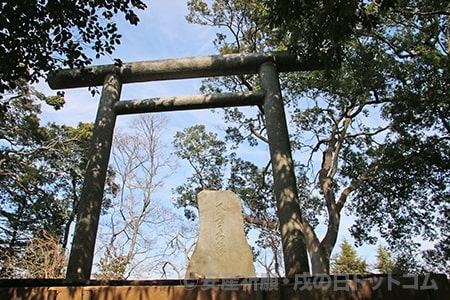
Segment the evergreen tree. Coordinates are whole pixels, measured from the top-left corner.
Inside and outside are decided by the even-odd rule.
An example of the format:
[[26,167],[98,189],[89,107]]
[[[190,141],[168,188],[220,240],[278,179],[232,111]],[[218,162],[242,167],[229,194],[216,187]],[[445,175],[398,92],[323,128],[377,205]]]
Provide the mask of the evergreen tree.
[[357,256],[357,252],[355,248],[345,239],[344,239],[340,246],[341,248],[341,252],[336,254],[332,257],[331,270],[331,274],[363,274],[368,272],[367,270],[368,266],[367,262],[363,259]]
[[376,269],[383,274],[392,273],[396,264],[394,259],[392,258],[390,253],[381,245],[379,245],[377,249],[377,256],[376,254],[377,261],[375,265]]

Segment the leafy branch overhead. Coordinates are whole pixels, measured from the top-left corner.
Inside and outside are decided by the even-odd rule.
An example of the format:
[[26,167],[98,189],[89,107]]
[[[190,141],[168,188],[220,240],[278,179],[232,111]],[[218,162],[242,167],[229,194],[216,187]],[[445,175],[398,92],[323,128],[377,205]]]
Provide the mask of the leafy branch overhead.
[[83,67],[91,63],[92,59],[87,53],[87,49],[91,49],[96,57],[112,54],[122,37],[114,20],[116,15],[122,14],[131,25],[138,25],[139,19],[135,10],[143,10],[147,7],[143,0],[126,0],[122,1],[108,0],[82,0],[78,1],[64,0],[59,1],[53,0],[45,1],[35,0],[29,1],[13,0],[1,2],[0,30],[0,93],[16,88],[15,82],[20,79],[33,83],[46,73],[58,67]]

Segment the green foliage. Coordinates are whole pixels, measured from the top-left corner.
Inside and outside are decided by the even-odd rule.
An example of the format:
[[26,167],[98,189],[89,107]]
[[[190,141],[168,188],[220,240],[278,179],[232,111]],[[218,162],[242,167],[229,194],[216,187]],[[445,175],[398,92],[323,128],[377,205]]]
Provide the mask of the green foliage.
[[194,170],[194,174],[188,178],[186,183],[175,188],[175,192],[178,196],[177,201],[177,206],[185,208],[185,214],[188,219],[194,219],[196,216],[195,212],[188,207],[197,207],[197,194],[202,190],[220,190],[223,184],[224,168],[228,161],[228,159],[224,154],[226,150],[226,144],[222,141],[218,139],[217,134],[210,132],[205,132],[205,125],[197,125],[185,129],[181,132],[177,132],[174,137],[173,144],[177,156],[188,161],[190,165]]
[[[176,150],[175,153],[180,158],[188,161],[194,172],[188,179],[188,183],[178,186],[175,190],[177,197],[177,206],[186,208],[186,215],[190,220],[195,216],[194,211],[189,208],[197,208],[197,194],[202,190],[209,189],[213,190],[230,189],[242,199],[244,199],[244,207],[245,211],[255,218],[269,222],[276,222],[275,209],[275,201],[272,190],[272,180],[269,168],[258,168],[255,164],[240,158],[236,158],[234,153],[228,153],[225,141],[218,138],[217,134],[210,132],[205,132],[205,125],[197,125],[185,129],[181,132],[177,132],[174,138],[173,144]],[[229,170],[229,175],[224,174]]]
[[[265,12],[262,1],[228,0],[222,0],[214,1],[208,5],[209,1],[195,0],[188,0],[188,6],[189,14],[186,16],[187,22],[227,29],[232,36],[232,43],[229,42],[226,32],[222,31],[217,33],[217,37],[213,42],[221,54],[225,54],[243,52],[256,52],[263,51],[266,46],[256,44],[252,41],[263,38],[268,39],[267,33],[270,27],[264,25],[260,15]],[[261,26],[265,26],[266,30],[259,30]]]
[[[424,258],[425,263],[428,268],[427,269],[435,270],[435,272],[446,274],[450,274],[450,235],[447,230],[447,232],[443,234],[434,249],[426,250]],[[448,225],[446,228],[445,225],[443,227],[448,229]],[[448,212],[446,216],[449,216]]]
[[55,96],[49,96],[45,97],[45,101],[48,105],[52,106],[55,110],[58,110],[64,106],[65,102],[64,96],[64,92],[57,92],[57,95]]
[[229,176],[227,188],[231,190],[239,196],[244,201],[244,205],[247,213],[260,220],[264,220],[268,222],[278,222],[275,214],[276,206],[276,202],[273,196],[272,183],[272,179],[268,169],[261,170],[258,166],[251,162],[243,160],[239,158],[234,158],[231,163],[230,178]]
[[394,270],[396,263],[394,259],[392,258],[390,253],[381,245],[378,246],[376,255],[377,261],[375,267],[380,273],[385,274],[392,273]]
[[421,274],[425,272],[429,273],[432,269],[427,266],[423,266],[423,264],[419,261],[419,257],[417,257],[417,251],[415,251],[409,247],[404,248],[399,251],[398,250],[396,255],[395,264],[392,270],[392,273],[397,274]]
[[365,260],[357,256],[357,251],[348,241],[344,239],[340,246],[342,251],[333,256],[332,261],[331,274],[362,274],[367,273],[368,264]]
[[68,0],[56,1],[52,0],[46,1],[34,0],[30,1],[12,0],[1,3],[0,10],[0,45],[0,93],[15,88],[17,79],[23,79],[32,83],[44,74],[60,66],[77,67],[83,67],[91,63],[92,59],[85,52],[86,47],[92,49],[97,57],[112,53],[116,45],[120,43],[121,36],[118,32],[117,25],[114,21],[114,16],[122,13],[130,24],[135,25],[140,21],[134,10],[142,10],[146,8],[146,4],[140,0],[117,1],[113,0],[88,0],[74,1]]
[[314,1],[306,0],[289,1],[283,0],[265,0],[264,2],[268,10],[267,21],[275,31],[276,34],[281,38],[289,37],[288,43],[291,49],[304,55],[314,55],[319,53],[321,49],[325,49],[336,48],[349,39],[354,33],[357,24],[368,24],[368,16],[365,12],[362,1],[352,0],[341,0],[337,1],[331,0]]
[[[341,0],[337,1],[327,0],[316,1],[304,0],[289,1],[285,0],[265,0],[264,4],[268,13],[264,14],[266,22],[270,25],[273,32],[281,39],[288,37],[289,48],[298,53],[305,55],[312,55],[325,48],[340,48],[349,42],[353,41],[364,35],[376,34],[376,38],[380,39],[383,43],[389,42],[389,47],[399,54],[414,53],[409,47],[422,48],[438,44],[442,46],[448,43],[445,39],[446,26],[448,11],[447,3],[433,0],[423,1],[388,1],[372,2],[357,0]],[[440,31],[444,34],[437,39],[433,31]],[[398,32],[399,27],[407,31]],[[424,41],[429,45],[424,45]]]
[[24,252],[30,238],[40,237],[43,231],[59,241],[60,247],[64,249],[67,245],[71,225],[75,218],[79,193],[81,187],[84,167],[87,160],[87,146],[91,138],[92,124],[81,124],[76,128],[51,124],[42,127],[39,120],[40,108],[39,102],[44,102],[46,97],[30,88],[26,84],[22,84],[15,95],[10,95],[2,101],[3,112],[0,124],[1,139],[0,152],[0,225],[2,229],[0,236],[2,277],[10,271],[3,264]]

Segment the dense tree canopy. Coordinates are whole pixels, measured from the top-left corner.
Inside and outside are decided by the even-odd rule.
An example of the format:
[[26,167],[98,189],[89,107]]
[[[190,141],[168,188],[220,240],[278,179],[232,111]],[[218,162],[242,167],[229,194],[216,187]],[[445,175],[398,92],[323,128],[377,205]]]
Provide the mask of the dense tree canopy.
[[43,127],[40,123],[40,103],[44,101],[55,103],[57,108],[61,103],[53,97],[46,97],[24,83],[21,88],[24,93],[4,99],[8,108],[1,116],[0,129],[1,133],[0,138],[1,143],[0,150],[0,228],[0,250],[1,276],[15,276],[6,265],[10,265],[11,260],[19,259],[28,260],[22,257],[29,242],[32,238],[42,239],[50,237],[58,241],[61,248],[65,248],[68,243],[70,227],[75,218],[83,175],[83,171],[87,160],[87,145],[90,139],[92,130],[92,124],[80,123],[77,128],[63,125],[49,124]]
[[[450,208],[450,155],[449,96],[450,69],[448,35],[450,13],[446,4],[438,1],[372,1],[258,1],[218,0],[209,4],[199,0],[190,0],[188,21],[218,27],[216,43],[221,53],[292,49],[303,55],[309,55],[328,47],[339,48],[341,67],[335,70],[286,74],[281,77],[293,146],[299,169],[299,182],[308,182],[302,185],[304,192],[299,197],[305,215],[319,216],[327,224],[326,234],[319,238],[315,230],[319,222],[310,222],[315,218],[305,218],[304,233],[314,273],[329,272],[329,259],[336,242],[343,208],[356,217],[351,231],[358,243],[374,243],[379,235],[386,240],[391,250],[411,252],[418,249],[419,245],[413,241],[413,237],[436,242],[436,249],[430,251],[438,261],[438,270],[449,272],[444,262],[448,260],[448,219]],[[225,110],[225,119],[228,124],[226,139],[237,147],[244,143],[253,146],[266,141],[263,110],[250,112],[232,108]],[[215,92],[259,89],[258,79],[249,75],[229,78],[211,79],[204,82],[203,91]],[[274,200],[266,196],[266,204]]]
[[63,0],[9,0],[0,2],[0,94],[6,90],[15,88],[17,80],[21,79],[33,83],[44,74],[58,67],[66,66],[71,67],[82,67],[92,63],[92,58],[85,50],[90,48],[97,57],[112,53],[116,45],[120,43],[121,36],[113,17],[119,13],[123,14],[129,23],[135,25],[140,21],[135,11],[147,8],[143,0],[134,0],[119,1],[111,0],[83,0],[79,1]]

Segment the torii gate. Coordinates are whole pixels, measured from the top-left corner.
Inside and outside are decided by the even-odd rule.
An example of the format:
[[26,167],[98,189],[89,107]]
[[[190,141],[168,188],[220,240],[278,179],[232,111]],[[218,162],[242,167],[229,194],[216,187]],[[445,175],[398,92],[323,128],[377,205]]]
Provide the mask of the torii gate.
[[[316,59],[303,59],[286,52],[219,55],[127,63],[120,65],[106,65],[91,67],[84,69],[62,69],[49,74],[48,83],[52,89],[103,86],[91,142],[85,176],[80,198],[79,208],[66,277],[68,279],[90,279],[102,200],[114,129],[117,115],[139,113],[237,106],[262,105],[264,109],[274,180],[274,189],[281,232],[286,278],[309,272],[307,252],[302,232],[302,217],[300,209],[285,113],[279,83],[278,72],[303,71],[325,69],[325,64]],[[151,81],[236,75],[259,74],[262,90],[252,92],[186,96],[125,101],[120,100],[122,84]]]

